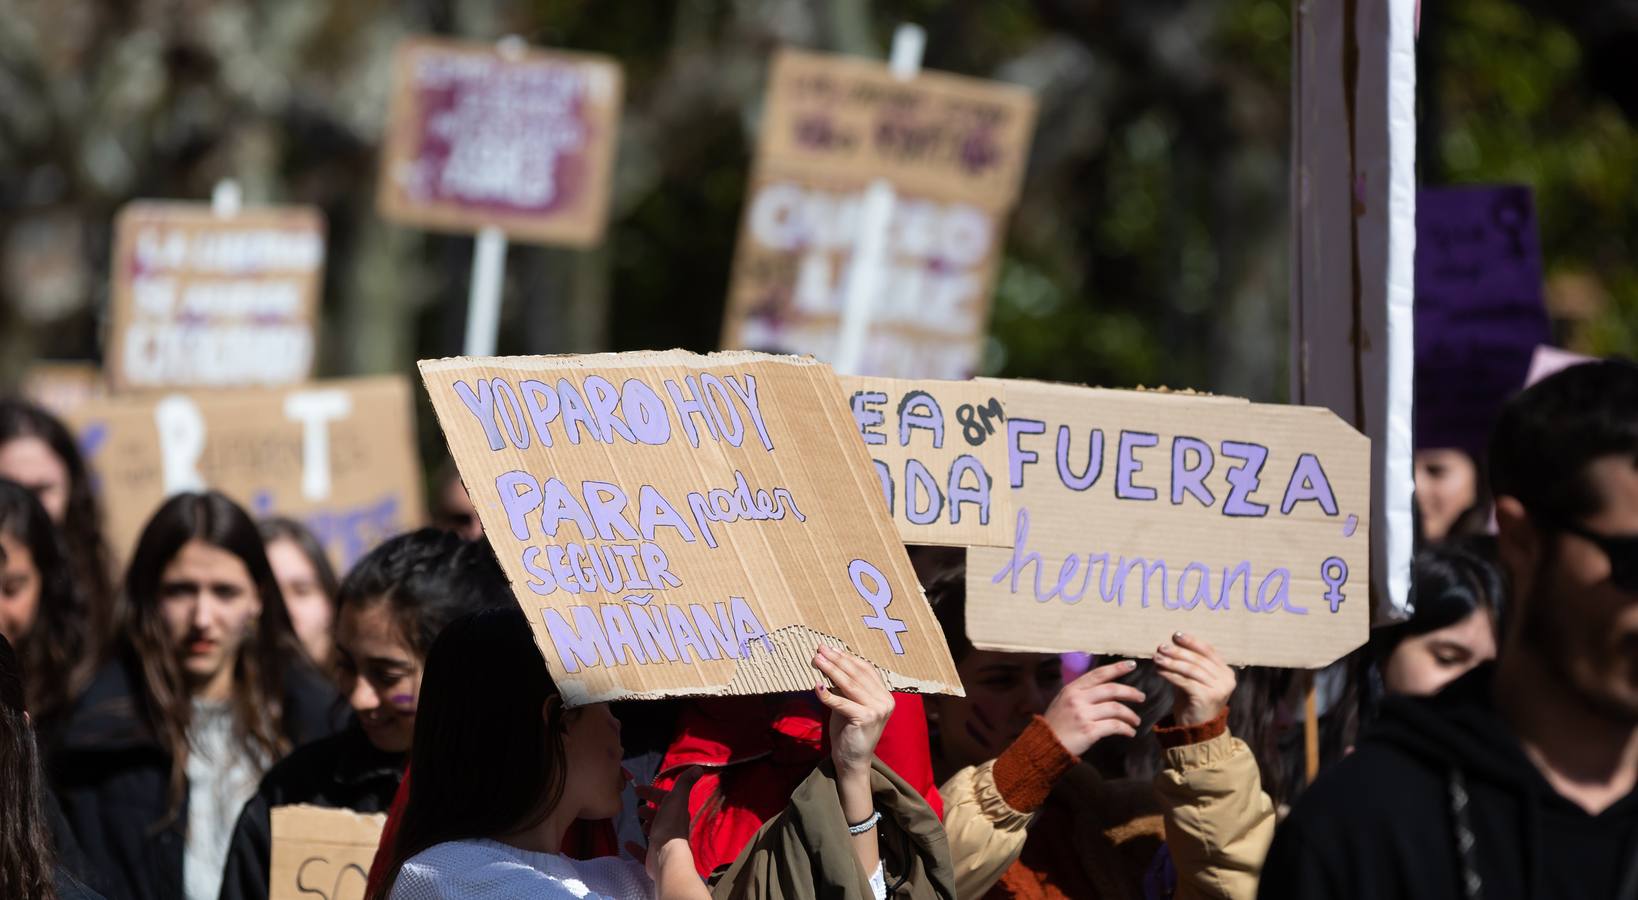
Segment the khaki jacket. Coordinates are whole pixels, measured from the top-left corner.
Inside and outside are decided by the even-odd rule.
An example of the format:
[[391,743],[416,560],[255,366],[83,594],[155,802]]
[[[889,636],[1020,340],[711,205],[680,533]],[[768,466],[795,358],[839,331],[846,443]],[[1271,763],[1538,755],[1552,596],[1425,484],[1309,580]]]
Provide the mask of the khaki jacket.
[[[712,888],[715,900],[817,900],[821,898],[871,900],[870,876],[856,859],[836,788],[833,765],[827,758],[797,787],[786,810],[767,822]],[[929,805],[917,792],[878,760],[872,778],[875,807],[882,817],[877,827],[889,898],[920,900],[956,900],[955,881],[944,831]]]
[[[1275,825],[1274,806],[1261,788],[1257,763],[1245,744],[1225,733],[1202,742],[1164,750],[1165,766],[1149,788],[1139,782],[1102,780],[1088,764],[1077,765],[1056,780],[1049,803],[1072,803],[1088,814],[1077,818],[1075,842],[1082,849],[1085,876],[1107,898],[1141,896],[1142,855],[1152,847],[1143,840],[1151,814],[1158,813],[1178,877],[1175,900],[1252,900]],[[945,825],[960,899],[982,898],[1021,856],[1037,812],[1021,812],[1010,807],[995,784],[994,760],[956,772],[940,789],[946,806]]]

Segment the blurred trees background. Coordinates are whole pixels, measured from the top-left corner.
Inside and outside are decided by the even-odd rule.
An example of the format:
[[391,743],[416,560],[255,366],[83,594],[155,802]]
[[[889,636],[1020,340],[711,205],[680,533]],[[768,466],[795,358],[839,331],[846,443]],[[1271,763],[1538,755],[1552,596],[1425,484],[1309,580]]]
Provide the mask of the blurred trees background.
[[[915,20],[929,30],[925,66],[1026,84],[1042,101],[1028,181],[1009,233],[985,363],[987,372],[1120,386],[1165,383],[1279,400],[1285,396],[1291,0],[892,0],[678,0],[674,3],[544,0],[0,0],[0,379],[12,381],[33,358],[99,358],[112,214],[134,197],[207,198],[216,179],[237,177],[249,202],[312,203],[324,208],[330,228],[320,374],[408,371],[415,358],[459,352],[473,241],[388,226],[373,214],[376,166],[392,47],[410,33],[439,32],[487,40],[514,33],[535,44],[611,53],[627,67],[627,93],[610,231],[605,246],[590,252],[511,246],[500,352],[558,352],[676,346],[709,351],[716,343],[770,51],[782,43],[882,57],[895,23]],[[1631,1],[1435,0],[1423,5],[1420,164],[1426,184],[1513,180],[1536,186],[1553,312],[1567,346],[1595,353],[1629,352],[1638,329],[1638,144],[1630,60],[1638,39],[1638,5]]]

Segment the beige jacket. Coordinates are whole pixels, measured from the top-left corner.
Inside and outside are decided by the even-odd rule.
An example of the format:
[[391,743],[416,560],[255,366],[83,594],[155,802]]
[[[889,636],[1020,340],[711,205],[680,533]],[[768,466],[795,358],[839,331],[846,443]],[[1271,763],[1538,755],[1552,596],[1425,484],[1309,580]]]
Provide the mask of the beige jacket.
[[[1086,878],[1111,896],[1140,896],[1141,858],[1149,846],[1136,839],[1146,828],[1150,802],[1163,821],[1164,836],[1178,874],[1175,900],[1253,900],[1261,865],[1274,832],[1275,814],[1271,801],[1261,789],[1259,770],[1248,746],[1225,732],[1202,742],[1164,750],[1165,766],[1147,791],[1140,782],[1111,782],[1100,779],[1089,765],[1076,763],[1070,771],[1053,771],[1054,766],[1026,765],[1031,777],[1052,776],[1054,799],[1069,791],[1078,796],[1065,802],[1083,803],[1097,834],[1076,834],[1076,844],[1085,847]],[[1020,857],[1039,809],[1021,811],[1008,804],[995,778],[997,759],[959,771],[941,787],[951,857],[955,865],[958,898],[973,900],[985,896]],[[1109,883],[1120,877],[1126,884]]]

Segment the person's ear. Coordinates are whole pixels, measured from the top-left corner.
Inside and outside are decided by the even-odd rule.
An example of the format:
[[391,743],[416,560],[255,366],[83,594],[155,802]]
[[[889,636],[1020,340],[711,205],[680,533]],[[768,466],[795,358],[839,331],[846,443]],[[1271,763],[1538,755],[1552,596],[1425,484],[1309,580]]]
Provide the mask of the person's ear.
[[1545,550],[1544,539],[1528,512],[1517,498],[1505,495],[1495,498],[1495,512],[1498,530],[1498,554],[1505,569],[1514,580],[1516,594],[1528,593],[1529,585],[1522,583],[1534,573]]

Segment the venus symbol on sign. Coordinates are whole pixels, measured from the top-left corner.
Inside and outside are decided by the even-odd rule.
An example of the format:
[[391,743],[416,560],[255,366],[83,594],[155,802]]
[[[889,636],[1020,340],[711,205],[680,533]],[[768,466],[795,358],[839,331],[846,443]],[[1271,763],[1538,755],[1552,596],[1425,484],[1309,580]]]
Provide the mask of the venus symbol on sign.
[[[890,586],[886,578],[877,567],[862,559],[854,559],[849,566],[849,577],[856,591],[874,609],[874,614],[861,618],[867,627],[883,632],[893,652],[903,656],[904,650],[898,635],[907,632],[908,628],[903,620],[889,616],[886,610],[893,600]],[[867,575],[874,585],[867,590],[862,581]]]
[[1346,561],[1338,557],[1334,556],[1326,559],[1321,566],[1321,577],[1328,589],[1323,598],[1328,602],[1332,613],[1338,613],[1340,605],[1346,598],[1340,589],[1346,582],[1349,572]]

